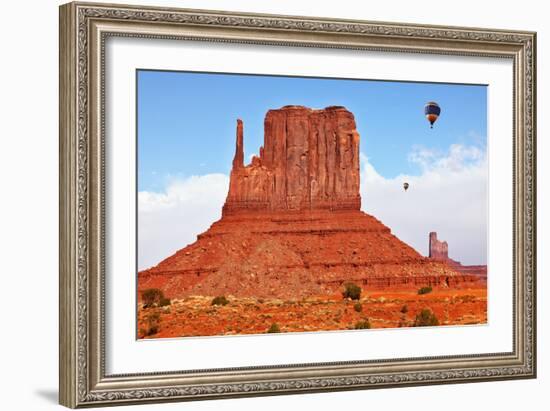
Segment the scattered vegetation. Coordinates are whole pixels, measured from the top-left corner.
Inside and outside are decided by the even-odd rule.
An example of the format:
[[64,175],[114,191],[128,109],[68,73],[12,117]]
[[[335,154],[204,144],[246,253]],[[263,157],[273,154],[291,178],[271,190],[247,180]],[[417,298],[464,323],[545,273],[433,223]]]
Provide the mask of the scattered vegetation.
[[416,315],[415,321],[414,322],[414,326],[418,327],[419,326],[435,326],[439,325],[439,321],[435,315],[431,310],[426,308],[427,309],[422,309],[420,313]]
[[366,320],[361,320],[355,323],[355,329],[370,329],[371,327],[371,325],[368,319],[364,319]]
[[344,298],[348,298],[352,300],[359,300],[361,295],[361,288],[357,285],[353,283],[347,283],[346,285],[345,283],[345,288],[342,294]]
[[362,310],[363,308],[361,303],[360,302],[356,302],[354,305],[354,310],[357,312],[362,312]]
[[160,316],[161,315],[157,312],[150,314],[147,319],[147,327],[145,330],[145,334],[148,336],[156,334],[159,330]]
[[229,302],[229,301],[226,297],[222,295],[223,296],[218,296],[213,299],[211,305],[220,305],[224,306],[228,304]]
[[280,333],[281,331],[279,325],[277,323],[273,323],[267,331],[267,333]]
[[426,287],[422,287],[418,290],[418,294],[420,295],[424,294],[428,294],[428,293],[432,292],[432,287],[430,286],[424,286]]
[[154,326],[150,326],[147,331],[147,335],[150,336],[155,334],[158,333],[158,325],[152,325]]
[[403,306],[400,311],[401,313],[406,314],[408,311],[408,307],[407,305],[403,305]]
[[141,295],[144,306],[144,308],[149,308],[157,306],[166,306],[171,304],[170,298],[166,298],[161,290],[157,288],[150,288],[142,291]]

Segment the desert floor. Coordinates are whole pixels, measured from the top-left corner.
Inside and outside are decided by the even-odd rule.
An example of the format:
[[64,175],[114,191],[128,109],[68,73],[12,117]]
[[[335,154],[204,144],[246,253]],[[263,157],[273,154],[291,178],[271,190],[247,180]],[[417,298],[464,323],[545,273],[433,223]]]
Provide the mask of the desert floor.
[[428,308],[435,316],[439,326],[452,325],[483,324],[487,322],[487,291],[485,287],[466,289],[435,289],[430,293],[419,295],[417,290],[387,291],[364,291],[359,300],[344,299],[341,294],[306,298],[299,300],[291,300],[226,297],[229,302],[225,305],[212,305],[213,296],[193,296],[181,299],[173,299],[170,304],[163,307],[138,308],[138,338],[157,338],[268,333],[271,328],[271,332],[292,332],[342,330],[361,328],[385,328],[410,327],[418,324],[417,315]]

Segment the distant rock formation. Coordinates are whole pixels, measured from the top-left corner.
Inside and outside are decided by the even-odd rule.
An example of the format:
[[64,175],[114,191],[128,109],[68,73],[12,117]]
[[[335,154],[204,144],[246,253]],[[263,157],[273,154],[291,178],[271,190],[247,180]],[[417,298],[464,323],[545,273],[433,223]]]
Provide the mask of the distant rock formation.
[[363,287],[383,289],[417,288],[423,286],[459,287],[480,280],[475,276],[460,274],[445,262],[424,257],[392,234],[389,228],[372,216],[360,211],[361,203],[359,192],[359,138],[353,114],[343,107],[328,107],[320,111],[300,106],[286,106],[268,112],[265,119],[264,145],[248,166],[244,164],[244,134],[242,121],[237,119],[236,148],[230,179],[230,186],[221,219],[197,237],[197,241],[138,275],[138,289],[159,288],[170,298],[191,295],[225,295],[288,298],[336,293],[345,282],[353,282]]
[[251,164],[244,166],[243,124],[241,120],[237,120],[236,150],[230,178],[230,188],[223,211],[224,215],[241,211],[262,210],[276,211],[287,210],[314,210],[318,209],[337,210],[359,210],[361,202],[359,191],[359,138],[353,114],[343,107],[334,106],[319,110],[315,110],[301,106],[286,106],[280,109],[268,111],[265,120],[264,145],[260,148],[259,155],[252,158]]
[[429,237],[429,257],[433,259],[445,261],[449,260],[448,259],[448,245],[446,241],[438,241],[436,232],[430,232]]
[[451,266],[452,268],[461,273],[466,274],[482,276],[487,277],[487,265],[463,265],[459,262],[448,257],[448,243],[445,241],[439,241],[436,232],[429,232],[429,258],[433,259],[433,260],[445,262]]

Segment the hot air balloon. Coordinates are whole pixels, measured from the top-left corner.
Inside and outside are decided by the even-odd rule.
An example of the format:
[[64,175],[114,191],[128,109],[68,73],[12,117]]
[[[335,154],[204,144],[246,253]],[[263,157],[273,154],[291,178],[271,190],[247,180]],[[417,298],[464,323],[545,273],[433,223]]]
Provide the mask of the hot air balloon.
[[403,185],[404,190],[407,191],[409,187],[409,183],[407,182],[406,181]]
[[434,101],[426,103],[424,112],[426,117],[430,123],[430,128],[433,128],[433,125],[438,118],[440,114],[441,110],[438,104]]

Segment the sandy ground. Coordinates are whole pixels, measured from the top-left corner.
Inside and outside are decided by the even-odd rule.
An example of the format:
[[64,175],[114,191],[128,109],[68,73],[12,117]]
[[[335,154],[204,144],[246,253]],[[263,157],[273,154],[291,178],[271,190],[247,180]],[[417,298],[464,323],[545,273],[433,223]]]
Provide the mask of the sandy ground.
[[466,289],[435,289],[427,294],[419,295],[416,290],[364,292],[359,300],[344,299],[341,294],[313,297],[296,300],[226,297],[229,302],[225,305],[212,305],[213,296],[195,296],[172,300],[169,306],[148,308],[138,307],[138,334],[140,338],[155,338],[266,333],[272,327],[282,332],[295,332],[355,329],[366,324],[371,328],[389,328],[414,326],[417,315],[424,309],[431,310],[440,325],[482,324],[487,322],[487,291],[485,287]]

